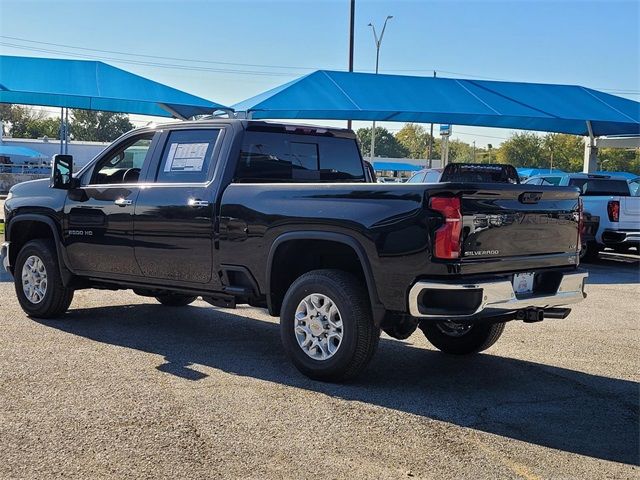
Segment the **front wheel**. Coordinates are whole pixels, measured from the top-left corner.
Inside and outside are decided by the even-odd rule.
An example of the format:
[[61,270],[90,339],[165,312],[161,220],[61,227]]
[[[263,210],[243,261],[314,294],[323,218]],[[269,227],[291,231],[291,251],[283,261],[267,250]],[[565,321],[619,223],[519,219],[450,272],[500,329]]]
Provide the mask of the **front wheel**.
[[60,274],[55,246],[52,241],[44,239],[37,239],[29,242],[21,249],[17,256],[14,273],[14,283],[18,300],[24,312],[31,316],[38,318],[53,318],[62,315],[68,308],[73,298],[74,290],[64,287]]
[[374,325],[367,293],[361,281],[349,273],[337,270],[315,270],[302,275],[291,285],[284,298],[280,319],[281,337],[285,351],[296,367],[304,374],[311,378],[326,381],[340,381],[354,378],[364,369],[372,357],[378,344],[380,332],[379,328]]
[[441,322],[422,322],[420,327],[427,339],[437,348],[445,353],[459,355],[463,355],[475,353],[485,350],[492,346],[500,337],[504,331],[505,323],[483,324],[470,325],[449,321],[443,321]]

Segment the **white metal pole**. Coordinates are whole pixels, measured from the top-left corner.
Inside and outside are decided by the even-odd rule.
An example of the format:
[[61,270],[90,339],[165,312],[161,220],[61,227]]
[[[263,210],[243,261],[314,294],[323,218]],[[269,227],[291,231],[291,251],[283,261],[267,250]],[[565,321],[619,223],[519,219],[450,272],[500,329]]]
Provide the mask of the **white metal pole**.
[[64,107],[61,108],[60,127],[60,133],[59,131],[60,139],[60,154],[64,154],[63,147],[63,141],[65,133],[64,130]]
[[[378,39],[377,33],[373,24],[369,22],[369,26],[372,27],[375,42],[376,46],[376,55],[375,74],[378,74],[379,68],[379,57],[380,49],[383,38],[386,28],[387,23],[389,19],[393,18],[393,16],[387,16],[384,22],[380,37]],[[376,123],[374,120],[372,123],[371,139],[371,143],[370,152],[371,162],[373,162],[375,155],[375,149]]]

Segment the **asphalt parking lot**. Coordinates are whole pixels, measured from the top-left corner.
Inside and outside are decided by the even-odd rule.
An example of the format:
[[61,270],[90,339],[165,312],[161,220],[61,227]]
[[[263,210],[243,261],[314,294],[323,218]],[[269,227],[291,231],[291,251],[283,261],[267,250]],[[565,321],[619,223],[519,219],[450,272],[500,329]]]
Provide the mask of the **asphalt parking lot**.
[[588,297],[566,320],[549,320],[536,324],[510,323],[500,341],[483,355],[456,359],[436,352],[418,332],[403,343],[383,336],[377,355],[365,374],[354,383],[341,386],[308,381],[291,366],[281,351],[277,322],[257,309],[218,310],[200,301],[186,308],[167,308],[129,292],[78,291],[68,314],[58,321],[29,320],[18,307],[11,282],[0,283],[0,478],[327,478],[638,478],[639,446],[639,262],[637,257],[607,255],[590,269]]

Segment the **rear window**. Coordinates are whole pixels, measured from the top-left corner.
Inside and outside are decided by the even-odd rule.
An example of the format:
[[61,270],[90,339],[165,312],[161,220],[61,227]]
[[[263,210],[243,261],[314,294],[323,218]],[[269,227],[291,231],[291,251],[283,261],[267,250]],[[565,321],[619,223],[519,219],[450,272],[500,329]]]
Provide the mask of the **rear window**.
[[439,181],[445,182],[480,183],[509,183],[516,184],[520,183],[518,174],[514,167],[510,165],[471,164],[457,164],[453,163],[446,166]]
[[351,182],[366,182],[362,160],[355,139],[328,137],[313,135],[283,134],[275,132],[246,131],[244,137],[234,181],[243,182],[334,182],[338,181]]
[[574,186],[580,188],[583,196],[630,196],[630,191],[628,183],[624,180],[602,179],[578,178],[574,178],[569,181],[569,186]]

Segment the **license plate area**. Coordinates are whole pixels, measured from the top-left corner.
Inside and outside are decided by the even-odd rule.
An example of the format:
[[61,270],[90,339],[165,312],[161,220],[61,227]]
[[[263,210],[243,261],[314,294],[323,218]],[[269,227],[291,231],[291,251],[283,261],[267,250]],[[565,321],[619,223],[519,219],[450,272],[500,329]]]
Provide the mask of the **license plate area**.
[[516,295],[520,294],[524,295],[533,293],[534,282],[535,274],[534,272],[527,272],[523,273],[519,273],[514,275],[513,280],[513,289]]

